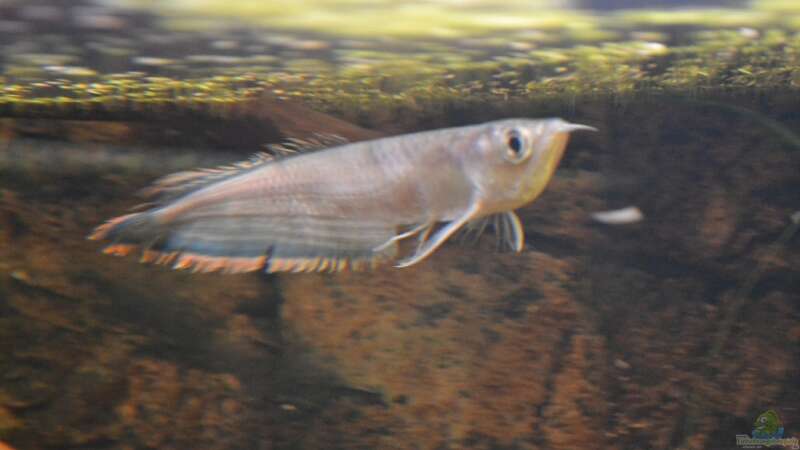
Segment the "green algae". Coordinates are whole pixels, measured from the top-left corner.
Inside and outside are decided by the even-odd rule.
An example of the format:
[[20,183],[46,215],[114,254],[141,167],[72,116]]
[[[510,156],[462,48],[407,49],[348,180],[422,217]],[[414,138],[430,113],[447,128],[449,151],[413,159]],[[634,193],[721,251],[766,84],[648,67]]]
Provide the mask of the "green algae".
[[753,0],[753,7],[758,10],[784,14],[785,13],[800,13],[800,3],[793,0]]
[[[243,103],[264,94],[280,98],[295,99],[348,118],[382,117],[479,102],[574,102],[578,99],[608,97],[619,100],[634,95],[675,94],[699,96],[708,93],[795,89],[800,81],[800,9],[782,0],[760,0],[748,9],[650,10],[624,11],[603,15],[553,8],[553,2],[496,2],[489,0],[459,4],[441,1],[411,3],[317,0],[298,3],[205,0],[201,2],[173,2],[167,7],[155,2],[129,1],[130,6],[157,13],[160,19],[147,34],[159,35],[167,51],[171,42],[198,42],[198,51],[174,50],[156,55],[139,34],[94,42],[91,50],[127,70],[103,70],[69,45],[60,53],[24,52],[11,55],[0,80],[0,112],[8,116],[68,117],[73,114],[115,117],[119,111],[137,114],[163,113],[175,109],[198,111],[214,115],[228,115]],[[258,32],[244,38],[234,31],[244,22]]]
[[709,27],[757,27],[769,25],[775,19],[769,12],[761,11],[722,9],[708,9],[703,11],[686,10],[670,11],[666,10],[640,11],[626,11],[618,14],[617,18],[623,26],[667,26],[671,27],[682,26]]
[[453,38],[498,31],[533,29],[550,30],[576,26],[583,27],[592,26],[591,18],[583,14],[553,8],[553,1],[493,1],[469,2],[462,5],[456,2],[436,1],[391,2],[387,1],[317,0],[306,2],[265,2],[254,0],[231,2],[210,0],[197,2],[178,1],[156,6],[153,2],[128,2],[133,5],[156,7],[164,13],[174,18],[171,24],[183,29],[202,22],[193,21],[192,16],[231,18],[273,28],[296,30],[300,29],[320,31],[339,36],[372,38],[376,35],[409,38],[426,37]]
[[6,84],[0,87],[0,111],[7,116],[61,117],[81,113],[102,115],[107,113],[112,119],[115,112],[126,111],[132,119],[138,115],[178,108],[191,111],[200,109],[214,115],[226,116],[233,105],[239,104],[260,92],[259,83],[250,77],[242,76],[233,77],[221,76],[198,79],[177,79],[165,77],[145,77],[132,73],[99,77],[90,83],[64,79],[48,82]]

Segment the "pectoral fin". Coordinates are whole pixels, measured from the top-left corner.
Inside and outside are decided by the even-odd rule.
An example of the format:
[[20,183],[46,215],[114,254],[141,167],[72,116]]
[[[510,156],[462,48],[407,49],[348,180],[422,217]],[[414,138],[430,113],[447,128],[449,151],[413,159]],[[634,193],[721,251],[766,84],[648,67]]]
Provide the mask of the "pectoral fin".
[[502,233],[505,242],[508,247],[516,252],[520,252],[523,248],[524,244],[524,231],[519,217],[512,211],[507,211],[509,212],[502,213],[504,225],[504,229]]
[[[387,248],[392,245],[396,242],[418,234],[424,231],[427,233],[436,224],[433,222],[425,222],[417,225],[406,231],[396,235],[379,246],[374,248],[372,251],[379,252]],[[428,236],[424,232],[421,236]]]
[[[422,240],[417,250],[413,255],[398,262],[395,267],[401,268],[413,265],[424,259],[437,249],[451,236],[456,232],[465,224],[471,220],[473,220],[480,210],[480,204],[475,203],[462,216],[450,222],[442,228],[437,231],[431,238]],[[423,236],[427,238],[427,233]]]

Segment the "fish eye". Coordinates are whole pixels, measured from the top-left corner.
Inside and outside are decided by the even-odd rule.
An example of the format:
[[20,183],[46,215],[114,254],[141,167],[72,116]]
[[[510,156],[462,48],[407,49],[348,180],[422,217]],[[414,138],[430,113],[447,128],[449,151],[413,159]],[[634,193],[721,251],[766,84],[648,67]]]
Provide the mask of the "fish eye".
[[505,156],[507,160],[513,163],[518,163],[522,161],[526,155],[523,137],[515,130],[511,130],[506,135],[506,149]]

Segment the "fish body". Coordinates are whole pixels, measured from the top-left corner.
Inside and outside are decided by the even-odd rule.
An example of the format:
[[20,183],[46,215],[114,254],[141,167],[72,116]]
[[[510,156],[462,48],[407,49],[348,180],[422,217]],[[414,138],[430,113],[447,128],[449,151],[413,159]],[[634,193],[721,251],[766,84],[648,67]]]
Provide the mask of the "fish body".
[[470,126],[437,130],[353,143],[334,142],[331,148],[279,158],[263,154],[248,162],[226,168],[177,173],[156,182],[148,191],[156,199],[154,208],[113,219],[94,230],[89,239],[112,239],[107,253],[127,254],[136,246],[144,246],[143,260],[206,271],[243,272],[265,267],[268,272],[338,270],[349,266],[358,269],[397,257],[397,242],[417,235],[419,244],[414,254],[397,263],[401,267],[415,264],[432,253],[455,232],[492,217],[512,248],[521,250],[523,238],[521,225],[513,210],[533,201],[544,190],[563,154],[570,131],[591,128],[568,123],[560,119],[511,119]]

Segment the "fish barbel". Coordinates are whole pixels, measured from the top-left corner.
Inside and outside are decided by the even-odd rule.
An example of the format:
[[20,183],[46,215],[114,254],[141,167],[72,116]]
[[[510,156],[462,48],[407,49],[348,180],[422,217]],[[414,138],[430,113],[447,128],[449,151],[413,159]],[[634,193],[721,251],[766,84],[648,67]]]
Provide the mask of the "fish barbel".
[[157,181],[145,193],[155,199],[150,209],[114,218],[96,228],[88,239],[113,241],[103,251],[121,256],[143,246],[142,261],[201,271],[245,272],[265,268],[267,272],[340,270],[349,267],[357,270],[396,258],[399,241],[417,236],[416,252],[397,262],[396,267],[408,267],[426,258],[459,229],[482,231],[490,220],[509,247],[520,252],[524,241],[522,225],[514,210],[533,201],[542,193],[562,157],[570,131],[595,129],[556,118],[539,120],[510,119],[469,126],[428,131],[354,143],[323,137],[314,142],[293,141],[294,148],[314,147],[323,149],[279,157],[262,153],[245,162],[226,167],[175,173]]

